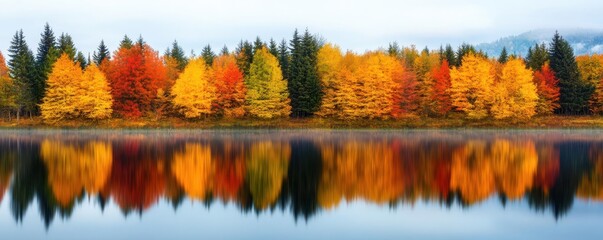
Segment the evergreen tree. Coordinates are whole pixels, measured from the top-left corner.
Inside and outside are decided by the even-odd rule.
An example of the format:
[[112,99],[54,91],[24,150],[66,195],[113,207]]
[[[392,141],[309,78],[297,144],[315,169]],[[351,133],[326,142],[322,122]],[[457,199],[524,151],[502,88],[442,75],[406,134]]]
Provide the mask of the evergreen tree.
[[119,48],[123,48],[130,49],[133,45],[133,43],[131,39],[126,35],[124,35],[124,37],[122,41],[120,43]]
[[95,64],[100,66],[101,63],[106,59],[106,60],[110,60],[110,54],[109,50],[106,46],[103,39],[101,41],[97,50],[98,51],[93,54],[93,59]]
[[220,54],[222,56],[228,55],[230,54],[228,49],[226,45],[223,45],[225,46],[221,49]]
[[188,59],[187,59],[183,50],[178,44],[176,40],[175,40],[172,45],[172,49],[168,48],[167,52],[166,50],[166,55],[172,58],[177,61],[178,69],[182,72],[188,63]]
[[[448,61],[450,67],[459,65],[457,63],[457,61],[454,51],[451,45],[449,44],[447,44],[444,51],[443,55],[446,60]],[[460,61],[459,59],[458,61]]]
[[507,62],[509,57],[507,52],[506,47],[503,47],[503,48],[499,56],[498,61],[498,62],[503,64]]
[[41,103],[42,97],[44,96],[45,88],[48,77],[48,75],[52,69],[53,64],[55,63],[59,55],[59,51],[54,33],[47,22],[44,27],[44,31],[41,35],[41,39],[39,44],[37,53],[36,58],[36,67],[38,75],[37,83],[34,87],[34,92],[37,93],[35,97],[37,103]]
[[201,55],[207,65],[210,66],[213,64],[213,61],[216,56],[213,52],[210,45],[208,43],[203,49]]
[[387,51],[390,56],[394,57],[399,58],[401,51],[399,46],[397,42],[394,42],[389,44],[388,49]]
[[22,108],[30,112],[30,114],[37,111],[37,105],[42,98],[44,86],[39,82],[39,78],[36,73],[36,69],[34,57],[26,42],[22,30],[18,30],[14,36],[8,51],[10,60],[9,60],[8,64],[10,75],[14,82],[17,94],[16,100],[18,118]]
[[242,72],[243,72],[245,77],[249,76],[249,71],[251,63],[253,60],[253,48],[252,44],[247,41],[240,41],[240,42],[235,50],[235,56],[237,61],[237,65]]
[[550,66],[559,82],[560,94],[560,107],[556,112],[563,114],[584,114],[588,112],[588,102],[594,90],[593,86],[581,80],[577,64],[573,52],[573,50],[567,41],[556,32],[551,43],[549,52]]
[[296,29],[291,44],[291,59],[289,81],[288,87],[291,100],[292,115],[296,117],[301,117],[310,116],[319,109],[322,96],[322,93],[317,71],[317,64],[318,44],[315,37],[306,30],[301,38]]
[[278,56],[279,63],[282,71],[283,78],[286,80],[290,79],[289,78],[289,74],[290,56],[286,41],[286,40],[283,39],[279,45]]
[[464,56],[470,53],[479,55],[481,54],[477,54],[475,47],[469,44],[463,43],[458,49],[456,55],[457,59],[456,57],[455,66],[458,67],[461,65]]
[[78,63],[82,70],[83,70],[90,64],[86,59],[85,55],[81,52],[79,50],[76,56],[76,62]]
[[67,54],[70,59],[75,60],[76,55],[77,51],[73,42],[72,37],[68,34],[63,33],[59,38],[58,44],[59,46],[59,55],[63,54],[63,53]]
[[526,58],[526,65],[534,71],[538,71],[541,70],[543,65],[548,61],[549,57],[549,53],[544,43],[540,44],[535,44],[534,48],[530,47]]
[[278,46],[276,42],[271,38],[269,42],[269,44],[268,48],[270,53],[274,56],[278,58],[279,55],[278,50]]
[[253,54],[255,54],[255,52],[261,49],[266,46],[261,40],[258,35],[258,37],[256,37],[256,39],[253,44]]

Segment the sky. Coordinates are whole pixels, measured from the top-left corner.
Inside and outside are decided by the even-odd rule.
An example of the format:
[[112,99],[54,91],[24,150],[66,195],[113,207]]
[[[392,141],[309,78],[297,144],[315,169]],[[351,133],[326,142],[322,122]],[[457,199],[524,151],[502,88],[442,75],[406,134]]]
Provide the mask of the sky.
[[6,53],[13,35],[19,28],[23,30],[30,47],[35,53],[44,24],[48,22],[58,37],[64,31],[73,37],[77,48],[86,54],[95,50],[102,38],[113,52],[125,34],[135,39],[141,36],[155,49],[162,52],[176,39],[188,54],[192,50],[198,54],[207,43],[217,52],[225,45],[232,50],[241,39],[254,40],[257,35],[264,40],[272,38],[276,40],[290,39],[295,29],[306,29],[345,49],[361,52],[387,46],[391,42],[395,41],[404,46],[413,44],[420,48],[427,47],[434,48],[447,43],[455,45],[465,42],[473,44],[493,41],[505,36],[516,35],[533,29],[553,29],[572,28],[601,29],[603,20],[603,0],[513,0],[497,1],[475,0],[415,0],[411,1],[381,0],[360,1],[350,0],[218,0],[208,1],[174,0],[164,1],[146,0],[0,0],[0,51]]

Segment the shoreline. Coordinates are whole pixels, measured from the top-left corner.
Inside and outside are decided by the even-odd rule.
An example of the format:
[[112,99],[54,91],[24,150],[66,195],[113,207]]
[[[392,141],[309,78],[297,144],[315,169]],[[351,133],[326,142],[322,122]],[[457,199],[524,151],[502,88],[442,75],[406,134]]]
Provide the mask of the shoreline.
[[178,118],[166,118],[158,120],[147,118],[132,120],[118,118],[99,121],[72,120],[53,124],[44,123],[40,117],[24,118],[18,122],[14,120],[10,122],[4,120],[0,121],[0,129],[96,129],[100,130],[139,129],[603,129],[603,116],[542,116],[523,121],[519,121],[487,119],[477,120],[458,118],[409,117],[395,120],[345,120],[322,118],[288,119],[273,119],[269,120],[259,119],[214,119],[210,118],[203,120],[185,120]]

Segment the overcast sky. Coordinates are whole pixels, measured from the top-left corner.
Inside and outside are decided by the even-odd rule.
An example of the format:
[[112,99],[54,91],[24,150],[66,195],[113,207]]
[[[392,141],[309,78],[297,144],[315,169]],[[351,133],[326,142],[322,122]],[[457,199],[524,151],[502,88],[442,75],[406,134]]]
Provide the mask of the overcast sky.
[[295,28],[307,29],[344,48],[359,51],[387,46],[388,42],[397,41],[402,45],[416,44],[420,49],[426,46],[437,47],[444,43],[458,44],[463,42],[474,43],[489,42],[508,35],[516,35],[529,30],[545,28],[581,28],[598,29],[603,27],[603,0],[513,0],[497,1],[475,0],[415,0],[411,1],[379,0],[356,1],[352,0],[216,0],[208,1],[174,0],[164,1],[146,0],[0,0],[0,51],[5,53],[16,30],[23,29],[30,48],[35,52],[44,24],[48,21],[57,36],[63,31],[71,34],[78,49],[86,53],[94,51],[102,38],[113,52],[125,33],[134,39],[141,35],[154,48],[162,53],[176,38],[187,53],[193,50],[198,54],[204,45],[210,44],[216,52],[225,44],[231,49],[242,39],[252,40],[259,35],[264,41],[272,37],[276,39],[290,38]]

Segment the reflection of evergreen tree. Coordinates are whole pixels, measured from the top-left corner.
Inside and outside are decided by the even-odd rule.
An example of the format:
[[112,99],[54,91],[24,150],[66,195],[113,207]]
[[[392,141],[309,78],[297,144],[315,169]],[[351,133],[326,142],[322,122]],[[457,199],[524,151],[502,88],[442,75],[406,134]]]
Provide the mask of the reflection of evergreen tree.
[[589,146],[587,143],[573,142],[565,142],[555,146],[560,150],[560,170],[559,175],[553,187],[549,190],[548,194],[542,189],[535,188],[527,193],[527,197],[529,205],[536,210],[543,211],[550,207],[553,214],[556,219],[560,218],[569,211],[573,203],[577,189],[583,176],[590,167],[588,154]]
[[288,176],[283,188],[282,194],[286,194],[290,201],[291,210],[295,219],[301,215],[306,220],[313,215],[319,210],[318,197],[318,187],[322,171],[322,161],[320,152],[316,146],[311,142],[306,140],[295,140],[291,142],[292,151],[291,156],[291,161],[289,165]]

